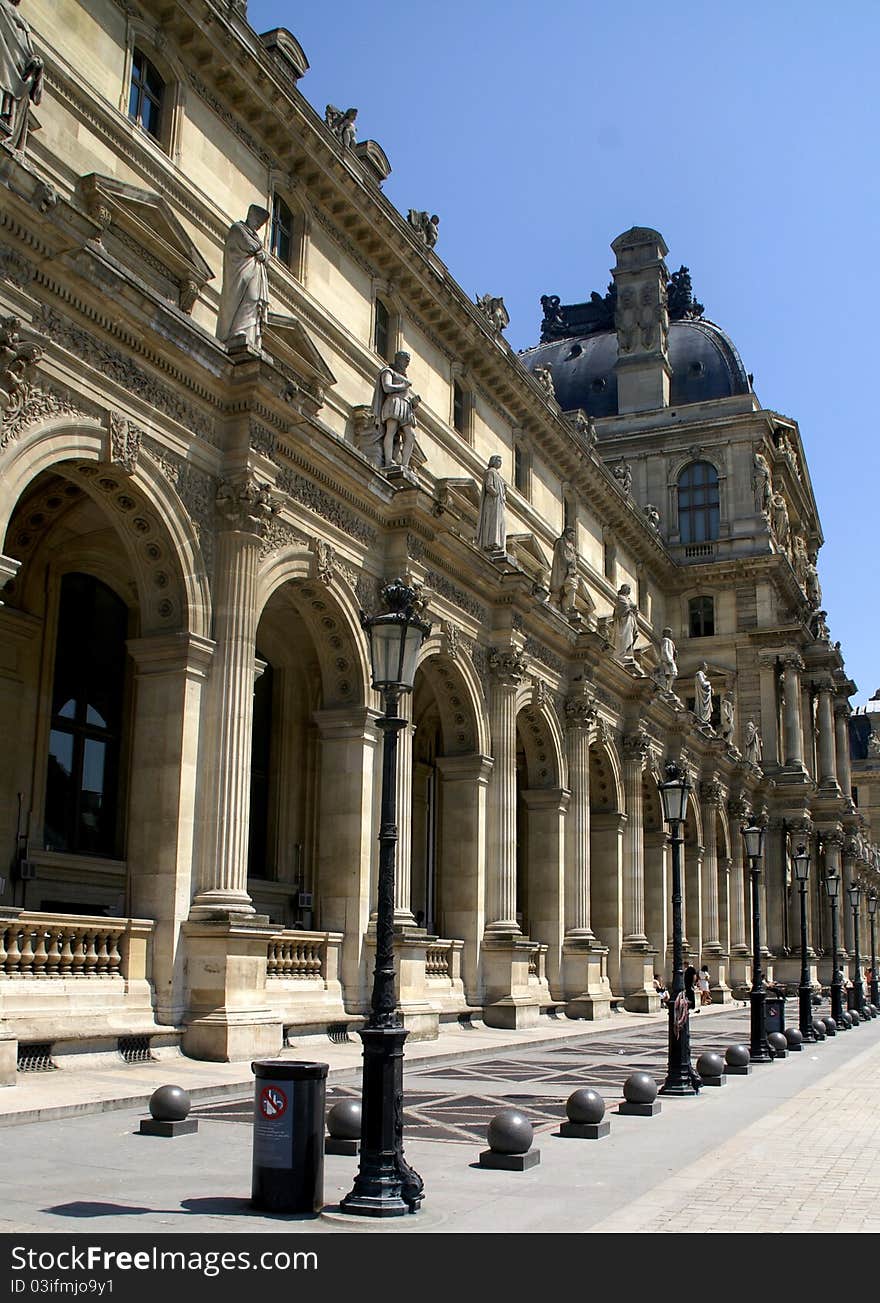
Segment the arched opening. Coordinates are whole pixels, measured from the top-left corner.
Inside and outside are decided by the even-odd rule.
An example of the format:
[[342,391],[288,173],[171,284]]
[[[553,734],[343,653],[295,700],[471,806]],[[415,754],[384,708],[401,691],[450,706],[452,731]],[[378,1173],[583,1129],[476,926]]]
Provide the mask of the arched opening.
[[564,933],[564,896],[565,816],[568,805],[568,793],[564,790],[561,748],[548,714],[541,704],[527,704],[520,709],[517,718],[517,895],[516,918],[522,933],[541,945],[547,945],[546,974],[552,992],[559,991],[562,944]]
[[591,925],[598,940],[608,948],[608,975],[612,992],[621,993],[620,970],[623,931],[623,889],[622,878],[623,846],[622,841],[626,818],[622,808],[623,800],[622,791],[610,751],[600,739],[591,745],[589,753],[590,775],[590,867]]

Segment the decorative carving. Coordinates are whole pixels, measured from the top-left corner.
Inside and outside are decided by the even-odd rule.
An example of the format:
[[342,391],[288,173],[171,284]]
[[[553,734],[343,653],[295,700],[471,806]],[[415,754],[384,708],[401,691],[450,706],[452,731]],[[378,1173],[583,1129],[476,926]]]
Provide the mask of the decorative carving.
[[638,608],[631,598],[631,585],[624,583],[618,591],[613,616],[613,638],[615,654],[623,664],[630,667],[636,664],[634,655],[637,639],[637,622]]
[[308,543],[307,535],[287,522],[279,519],[277,514],[273,514],[267,521],[261,534],[262,542],[258,555],[261,560],[273,553],[292,546],[301,546]]
[[694,681],[695,697],[694,714],[698,723],[707,729],[711,729],[712,723],[713,691],[711,682],[708,673],[708,666],[705,661],[700,663]]
[[671,627],[665,627],[662,631],[660,647],[659,680],[663,691],[668,694],[674,694],[674,685],[678,675],[677,656],[677,650],[672,637],[672,631]]
[[546,342],[553,338],[559,333],[565,330],[565,322],[560,310],[560,296],[554,295],[541,295],[540,302],[543,313],[543,318],[541,324],[541,342]]
[[552,367],[549,365],[536,365],[532,372],[533,377],[546,400],[555,403],[556,399],[555,388],[552,373]]
[[446,642],[446,653],[450,660],[457,661],[461,636],[458,627],[453,623],[449,621],[444,621],[443,626]]
[[821,840],[824,848],[833,850],[842,851],[846,840],[843,832],[840,828],[835,828],[821,834]]
[[523,651],[517,648],[508,648],[504,649],[490,648],[488,655],[488,666],[494,678],[499,684],[509,687],[518,687],[526,673],[526,661]]
[[643,766],[651,752],[652,740],[645,730],[644,725],[640,724],[636,732],[625,736],[622,743],[624,757],[631,762]]
[[693,294],[691,278],[688,267],[682,265],[678,271],[672,274],[667,284],[667,301],[669,320],[674,321],[686,319],[697,319],[703,316],[704,310],[704,305],[696,301]]
[[7,245],[0,245],[0,276],[19,288],[25,288],[36,277],[36,268],[31,262]]
[[594,449],[599,442],[594,419],[579,408],[573,412],[565,413],[565,418],[571,427],[579,442],[588,450]]
[[325,123],[334,136],[340,141],[344,148],[354,148],[357,139],[356,130],[357,108],[349,108],[343,111],[328,103],[325,109]]
[[760,451],[756,450],[753,456],[753,484],[755,496],[755,512],[764,515],[769,521],[771,513],[773,498],[772,478],[770,468],[766,459]]
[[216,492],[216,505],[225,529],[254,534],[261,539],[264,535],[267,524],[274,510],[268,486],[261,484],[252,476],[245,476],[239,479],[223,479]]
[[645,517],[650,528],[659,536],[661,532],[661,519],[660,514],[656,507],[649,503],[644,505],[643,510]]
[[591,728],[595,724],[597,717],[597,711],[595,697],[587,682],[582,682],[577,691],[572,692],[564,701],[565,724],[567,728],[584,730]]
[[502,297],[496,297],[488,294],[480,296],[475,296],[476,305],[486,319],[493,332],[498,336],[505,330],[510,323],[510,318]]
[[488,613],[486,608],[465,592],[452,583],[447,577],[434,570],[429,570],[425,577],[425,583],[432,591],[448,600],[470,615],[481,625],[485,625],[488,620]]
[[632,470],[630,466],[622,456],[619,461],[612,467],[612,474],[619,487],[626,496],[630,496],[632,491],[632,483],[633,481]]
[[545,681],[541,678],[536,677],[533,680],[532,704],[535,709],[542,710],[546,704],[548,699],[547,687]]
[[565,662],[536,638],[529,637],[525,639],[524,649],[527,655],[543,664],[548,668],[561,676],[566,672]]
[[568,615],[574,614],[576,610],[575,600],[578,589],[578,556],[576,544],[576,529],[572,526],[568,526],[555,542],[549,588],[551,600],[557,605],[561,613]]
[[424,541],[414,534],[408,533],[406,537],[406,544],[407,556],[412,560],[418,562],[423,560],[425,555],[426,550]]
[[720,697],[720,732],[723,739],[728,746],[733,746],[734,742],[736,705],[735,698],[732,692],[727,691]]
[[433,249],[437,242],[439,231],[439,217],[435,215],[429,215],[426,211],[409,209],[407,219],[410,225],[422,241],[429,249]]
[[112,412],[110,418],[111,463],[118,466],[127,475],[134,474],[137,464],[143,431],[120,413]]
[[44,420],[59,416],[67,416],[81,418],[90,415],[64,395],[54,390],[45,390],[29,385],[21,401],[14,403],[2,412],[2,424],[0,424],[0,451],[4,448],[30,426]]
[[482,490],[475,542],[480,549],[493,555],[504,555],[506,550],[506,521],[505,517],[506,485],[500,470],[502,460],[499,455],[493,455],[489,460],[483,479]]
[[206,569],[211,572],[213,564],[213,535],[215,520],[214,504],[217,488],[216,481],[212,476],[172,453],[161,444],[146,435],[141,436],[141,449],[149,454],[175,489],[189,515],[199,542]]
[[782,493],[777,491],[772,494],[771,503],[770,525],[772,534],[779,551],[787,553],[790,533],[790,521],[786,501]]
[[323,584],[329,587],[333,580],[335,569],[335,555],[332,546],[325,541],[317,538],[314,544],[315,566],[316,578]]
[[277,450],[277,437],[274,431],[251,418],[249,425],[249,444],[250,448],[272,459]]
[[722,809],[724,805],[726,797],[726,791],[721,782],[716,779],[712,779],[702,783],[700,787],[700,795],[701,799],[704,804],[717,809]]
[[741,793],[736,796],[729,799],[727,804],[728,812],[732,820],[738,823],[743,824],[747,823],[751,816],[751,806],[747,798]]
[[311,480],[292,470],[280,473],[276,481],[276,487],[312,511],[321,516],[366,546],[372,546],[377,536],[376,530],[365,522],[351,510],[321,489]]
[[15,316],[0,317],[0,418],[5,425],[7,414],[12,421],[27,401],[31,386],[29,382],[35,366],[43,358],[42,350],[35,344],[22,340],[20,333],[21,321]]
[[259,233],[269,220],[270,212],[256,204],[251,204],[245,219],[233,223],[228,230],[224,246],[222,287],[215,337],[229,348],[245,347],[260,352],[269,306],[269,294],[267,264],[268,257]]
[[43,62],[34,49],[29,26],[18,11],[18,0],[0,0],[0,108],[0,139],[13,150],[23,152],[26,148],[30,105],[41,103],[43,86]]

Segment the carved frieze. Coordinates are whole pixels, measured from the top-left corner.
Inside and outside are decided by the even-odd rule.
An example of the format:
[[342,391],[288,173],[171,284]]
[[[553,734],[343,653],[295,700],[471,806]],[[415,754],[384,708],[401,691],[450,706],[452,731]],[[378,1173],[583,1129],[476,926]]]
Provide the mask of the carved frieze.
[[487,609],[469,595],[450,581],[446,576],[435,570],[428,570],[425,577],[426,586],[472,616],[481,624],[486,624],[488,620],[488,614]]
[[370,546],[376,541],[377,530],[365,522],[352,510],[323,490],[313,481],[295,471],[283,471],[277,478],[276,487],[312,511],[324,518],[366,546]]

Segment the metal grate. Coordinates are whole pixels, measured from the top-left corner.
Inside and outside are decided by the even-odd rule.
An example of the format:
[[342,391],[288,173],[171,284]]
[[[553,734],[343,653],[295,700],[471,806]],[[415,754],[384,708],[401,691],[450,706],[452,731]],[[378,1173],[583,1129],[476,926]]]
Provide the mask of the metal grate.
[[348,1025],[344,1023],[328,1024],[327,1031],[328,1037],[332,1043],[342,1043],[351,1042],[352,1038],[349,1034]]
[[51,1042],[18,1045],[17,1068],[19,1072],[45,1072],[57,1070],[58,1066],[51,1057]]
[[117,1049],[124,1062],[128,1064],[136,1064],[157,1061],[151,1051],[149,1036],[142,1036],[118,1037]]

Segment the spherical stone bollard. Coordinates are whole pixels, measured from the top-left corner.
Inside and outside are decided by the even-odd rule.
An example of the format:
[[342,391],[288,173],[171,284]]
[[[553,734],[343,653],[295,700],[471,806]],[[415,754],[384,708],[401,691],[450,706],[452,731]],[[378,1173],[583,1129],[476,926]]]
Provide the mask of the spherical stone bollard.
[[861,1021],[861,1017],[857,1009],[853,1009],[849,1011],[849,1016],[851,1020],[853,1026],[858,1025]]
[[644,1071],[638,1071],[631,1074],[623,1084],[624,1102],[618,1106],[618,1112],[623,1115],[638,1116],[653,1116],[660,1112],[661,1106],[657,1100],[658,1086],[652,1076]]
[[785,1035],[777,1031],[770,1032],[767,1039],[773,1053],[774,1058],[782,1058],[786,1057],[788,1049],[788,1044]]
[[600,1094],[594,1090],[587,1088],[580,1088],[572,1093],[566,1102],[566,1110],[568,1121],[560,1125],[560,1135],[567,1138],[599,1139],[610,1134],[610,1122],[604,1120],[605,1104]]
[[844,1011],[842,1012],[840,1021],[845,1029],[851,1029],[854,1025],[849,1011]]
[[826,1035],[832,1037],[837,1034],[837,1025],[834,1019],[829,1016],[825,1016],[821,1020],[826,1030]]
[[824,1040],[827,1033],[827,1029],[824,1020],[817,1018],[812,1020],[812,1026],[818,1040]]
[[751,1074],[750,1052],[747,1046],[743,1044],[735,1044],[728,1047],[725,1053],[726,1071],[732,1075],[747,1075]]
[[789,1027],[785,1029],[784,1034],[789,1051],[800,1052],[803,1048],[803,1036],[799,1029],[795,1027]]
[[704,1086],[719,1087],[725,1084],[725,1064],[720,1054],[713,1051],[704,1051],[697,1060],[696,1070],[701,1079]]
[[355,1155],[359,1154],[362,1117],[362,1109],[360,1100],[352,1098],[338,1100],[328,1112],[326,1122],[328,1134],[324,1144],[325,1153],[332,1154]]
[[503,1109],[491,1119],[487,1129],[487,1138],[490,1148],[480,1154],[480,1166],[504,1170],[525,1170],[540,1163],[540,1151],[530,1149],[534,1134],[532,1124],[520,1110],[513,1108]]
[[167,1084],[156,1089],[150,1098],[149,1105],[151,1117],[140,1120],[139,1134],[169,1138],[198,1132],[198,1121],[187,1117],[191,1108],[191,1100],[187,1091],[177,1085]]

